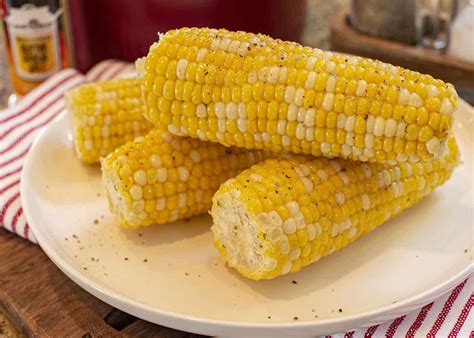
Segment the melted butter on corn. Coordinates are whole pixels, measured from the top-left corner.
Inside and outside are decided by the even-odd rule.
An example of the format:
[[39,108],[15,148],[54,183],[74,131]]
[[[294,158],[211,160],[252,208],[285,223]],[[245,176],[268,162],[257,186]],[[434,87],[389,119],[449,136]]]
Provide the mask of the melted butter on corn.
[[150,121],[172,133],[250,149],[265,149],[330,157],[341,157],[355,160],[385,163],[429,161],[440,156],[452,123],[452,115],[456,108],[457,95],[452,85],[419,73],[374,60],[322,51],[290,42],[273,39],[264,35],[203,28],[183,28],[161,34],[159,42],[152,45],[143,67],[143,85],[147,107],[146,114]]

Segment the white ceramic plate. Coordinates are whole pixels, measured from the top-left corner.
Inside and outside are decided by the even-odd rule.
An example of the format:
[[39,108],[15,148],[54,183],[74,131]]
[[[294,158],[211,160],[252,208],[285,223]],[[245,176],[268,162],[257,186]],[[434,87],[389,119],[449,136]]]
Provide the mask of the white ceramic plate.
[[268,281],[256,282],[247,280],[225,266],[213,249],[209,216],[203,216],[162,226],[155,226],[136,231],[119,229],[109,211],[103,191],[98,167],[82,165],[74,156],[68,119],[65,115],[41,132],[28,155],[22,174],[21,196],[26,217],[43,250],[62,271],[83,288],[104,301],[122,310],[149,321],[181,330],[210,335],[239,336],[294,336],[327,334],[375,324],[392,319],[424,305],[451,289],[472,272],[473,190],[472,136],[473,130],[473,109],[462,101],[454,128],[459,140],[464,162],[455,172],[450,181],[421,203],[339,252],[294,274]]

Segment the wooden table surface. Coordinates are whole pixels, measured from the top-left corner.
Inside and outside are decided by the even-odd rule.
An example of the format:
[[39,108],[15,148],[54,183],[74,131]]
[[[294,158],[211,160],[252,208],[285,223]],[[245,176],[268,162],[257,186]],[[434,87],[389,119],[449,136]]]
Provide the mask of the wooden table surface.
[[8,318],[21,334],[28,336],[55,337],[71,336],[76,337],[125,337],[129,336],[138,337],[194,338],[200,336],[171,329],[152,324],[127,314],[101,301],[88,293],[75,284],[56,267],[43,252],[39,246],[30,243],[0,228],[0,312]]

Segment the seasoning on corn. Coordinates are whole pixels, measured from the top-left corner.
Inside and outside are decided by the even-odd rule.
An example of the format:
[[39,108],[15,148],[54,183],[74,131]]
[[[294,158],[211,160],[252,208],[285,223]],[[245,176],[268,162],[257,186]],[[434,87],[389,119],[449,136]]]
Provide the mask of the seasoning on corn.
[[68,91],[65,96],[67,109],[72,115],[74,142],[76,153],[79,159],[87,163],[94,163],[99,162],[99,158],[105,156],[121,145],[139,136],[143,135],[153,127],[142,115],[144,108],[139,79],[116,79],[107,81],[85,84]]
[[147,108],[146,115],[150,121],[174,134],[253,149],[267,149],[277,152],[283,151],[382,163],[429,161],[438,158],[443,151],[456,107],[457,95],[452,85],[419,73],[370,59],[328,52],[270,38],[265,35],[204,28],[182,28],[160,35],[159,42],[152,45],[143,67],[143,85]]
[[119,225],[129,228],[141,227],[156,223],[165,223],[207,212],[210,208],[212,196],[222,182],[236,175],[241,171],[269,156],[267,152],[258,150],[252,151],[232,147],[228,148],[218,144],[174,136],[165,131],[154,129],[145,136],[125,144],[101,161],[103,181],[107,194],[111,211],[117,217]]
[[254,280],[269,279],[299,270],[305,266],[344,247],[364,234],[413,205],[449,178],[458,161],[458,151],[454,138],[450,137],[447,142],[446,153],[442,159],[425,163],[401,163],[394,166],[372,163],[363,163],[336,159],[316,158],[300,155],[288,155],[278,159],[270,159],[256,165],[224,183],[214,196],[212,209],[214,240],[216,248],[229,265],[246,277]]

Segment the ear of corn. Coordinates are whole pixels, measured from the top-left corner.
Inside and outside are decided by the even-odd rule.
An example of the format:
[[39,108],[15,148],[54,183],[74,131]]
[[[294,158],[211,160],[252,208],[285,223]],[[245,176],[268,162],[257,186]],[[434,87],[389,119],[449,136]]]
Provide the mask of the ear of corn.
[[65,96],[67,109],[72,115],[72,122],[75,150],[79,159],[87,163],[97,163],[100,157],[105,156],[118,147],[127,142],[145,133],[153,127],[142,115],[144,108],[139,79],[116,79],[112,80],[81,85],[67,92]]
[[419,73],[374,60],[328,52],[274,39],[264,35],[203,28],[183,28],[161,35],[159,42],[152,45],[144,65],[143,85],[146,102],[146,116],[151,122],[176,134],[251,149],[267,149],[272,151],[311,154],[317,156],[348,158],[354,160],[387,163],[430,161],[439,157],[443,151],[457,101],[457,95],[452,85]]
[[264,151],[249,151],[244,149],[228,148],[218,144],[174,136],[165,131],[154,129],[145,136],[122,146],[101,161],[103,180],[112,213],[116,216],[119,224],[124,227],[133,228],[170,222],[183,218],[207,212],[211,205],[212,196],[218,188],[221,183],[270,155]]
[[243,275],[253,280],[268,279],[296,271],[307,265],[344,247],[364,234],[413,205],[449,178],[458,161],[458,151],[453,137],[449,138],[445,157],[432,162],[411,164],[403,163],[393,166],[380,164],[355,162],[338,159],[315,158],[298,155],[289,155],[284,158],[267,160],[256,165],[223,184],[213,198],[212,214],[214,222],[212,229],[215,236],[215,246],[226,261]]

